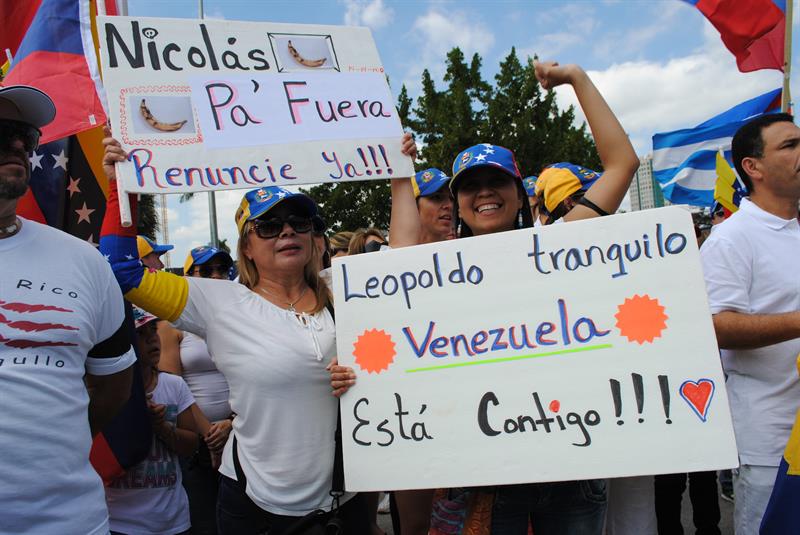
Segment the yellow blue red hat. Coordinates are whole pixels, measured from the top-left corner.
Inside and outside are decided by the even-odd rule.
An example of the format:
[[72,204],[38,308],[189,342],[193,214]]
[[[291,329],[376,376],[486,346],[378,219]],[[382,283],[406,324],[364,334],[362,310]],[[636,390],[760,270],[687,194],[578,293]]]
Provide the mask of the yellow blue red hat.
[[471,147],[459,153],[454,161],[452,171],[453,175],[450,181],[450,190],[455,193],[458,185],[458,179],[467,170],[478,167],[488,167],[495,168],[515,178],[521,180],[522,178],[514,157],[513,152],[506,148],[488,143],[483,143]]
[[532,197],[536,195],[536,187],[538,176],[530,176],[525,178],[524,178],[522,182],[528,196]]
[[279,203],[285,200],[291,199],[300,204],[300,206],[307,210],[310,217],[318,215],[317,205],[311,198],[304,194],[300,193],[294,193],[284,188],[277,186],[269,186],[248,191],[244,196],[238,209],[235,215],[235,220],[240,234],[246,221],[251,221],[263,215]]
[[537,181],[536,192],[542,195],[546,209],[552,212],[568,197],[579,191],[587,191],[602,174],[595,171],[567,162],[560,162],[552,165],[543,170]]
[[415,198],[424,197],[432,195],[439,191],[442,187],[448,183],[450,179],[445,173],[435,168],[431,168],[418,172],[411,180]]
[[233,258],[224,250],[209,246],[201,246],[193,249],[188,254],[184,264],[184,275],[188,274],[194,265],[201,265],[206,263],[216,256],[222,256],[229,266],[233,266]]
[[174,248],[174,245],[164,244],[158,244],[145,236],[139,235],[137,238],[137,246],[139,257],[140,259],[151,253],[156,253],[157,255],[161,255]]

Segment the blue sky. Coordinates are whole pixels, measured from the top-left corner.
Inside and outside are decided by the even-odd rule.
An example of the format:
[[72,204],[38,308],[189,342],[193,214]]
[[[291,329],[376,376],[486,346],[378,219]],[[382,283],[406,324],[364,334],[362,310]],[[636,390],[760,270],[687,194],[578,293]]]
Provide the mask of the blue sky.
[[[783,76],[777,71],[767,70],[744,74],[737,70],[734,57],[724,48],[717,32],[696,8],[679,0],[518,1],[514,0],[415,0],[411,1],[369,0],[288,1],[274,0],[204,0],[204,13],[207,18],[317,24],[370,26],[395,96],[404,83],[413,97],[418,93],[421,71],[427,67],[440,84],[446,52],[458,45],[469,58],[475,51],[483,57],[484,78],[492,82],[500,61],[515,47],[521,59],[536,53],[540,58],[580,64],[589,73],[629,133],[638,154],[645,155],[650,151],[650,138],[654,133],[693,126],[744,100],[780,86]],[[170,263],[180,265],[189,249],[209,241],[207,197],[199,194],[194,201],[180,205],[174,196],[168,201],[169,239],[177,247]],[[128,13],[133,16],[198,18],[197,0],[128,0]],[[235,191],[217,194],[219,235],[235,245],[236,237],[233,215],[242,193]],[[559,106],[576,104],[570,88],[557,89]],[[793,47],[793,70],[798,70],[798,46]],[[798,9],[795,5],[794,30],[797,43]]]

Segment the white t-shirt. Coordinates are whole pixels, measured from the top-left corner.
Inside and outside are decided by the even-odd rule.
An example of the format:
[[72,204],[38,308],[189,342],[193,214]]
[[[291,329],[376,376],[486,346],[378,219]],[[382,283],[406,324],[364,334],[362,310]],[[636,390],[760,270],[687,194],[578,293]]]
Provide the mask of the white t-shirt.
[[[172,535],[186,531],[191,527],[188,498],[183,487],[178,455],[167,447],[158,437],[154,435],[147,459],[128,469],[125,475],[113,481],[106,489],[111,530],[132,535]],[[182,377],[160,372],[157,385],[151,394],[154,403],[166,405],[165,420],[176,426],[178,415],[194,403],[192,395]]]
[[192,393],[199,408],[209,421],[214,422],[229,418],[231,414],[231,409],[229,403],[229,389],[225,377],[218,371],[211,358],[207,345],[203,339],[189,332],[184,332],[180,345],[180,357],[182,369],[182,376]]
[[[239,283],[188,277],[189,291],[187,304],[175,326],[180,329],[192,332],[205,339],[214,363],[228,380],[231,410],[237,415],[233,421],[233,434],[237,437],[240,463],[247,480],[246,494],[262,509],[279,515],[300,516],[319,508],[329,510],[338,402],[331,394],[329,374],[325,369],[335,354],[335,325],[327,309],[316,314],[298,316],[274,305]],[[232,438],[225,446],[220,472],[229,478],[236,479],[232,455]]]
[[[784,220],[763,210],[748,199],[743,199],[739,210],[718,226],[701,247],[701,256],[711,312],[734,311],[746,314],[773,314],[800,311],[800,226],[796,219]],[[722,350],[723,367],[728,377],[726,382],[741,463],[777,467],[790,433],[800,397],[800,384],[795,363],[800,349],[800,338],[750,350]]]
[[[0,531],[15,533],[70,533],[95,534],[108,532],[107,513],[101,479],[89,463],[91,439],[88,417],[89,398],[83,380],[84,374],[107,375],[127,369],[135,360],[125,329],[120,330],[124,317],[122,295],[109,265],[99,253],[87,243],[55,229],[24,219],[22,229],[14,236],[0,240],[0,404]],[[86,356],[100,342],[119,350],[110,354]]]

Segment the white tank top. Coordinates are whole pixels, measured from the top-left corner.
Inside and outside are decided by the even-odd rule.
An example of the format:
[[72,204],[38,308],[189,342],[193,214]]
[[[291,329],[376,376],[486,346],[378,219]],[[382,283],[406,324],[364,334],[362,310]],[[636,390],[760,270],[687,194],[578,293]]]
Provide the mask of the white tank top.
[[183,370],[183,377],[195,399],[199,408],[210,422],[217,421],[228,418],[231,414],[231,409],[229,403],[229,388],[226,380],[222,373],[218,371],[211,358],[205,340],[189,332],[183,332],[183,338],[180,344],[180,357]]

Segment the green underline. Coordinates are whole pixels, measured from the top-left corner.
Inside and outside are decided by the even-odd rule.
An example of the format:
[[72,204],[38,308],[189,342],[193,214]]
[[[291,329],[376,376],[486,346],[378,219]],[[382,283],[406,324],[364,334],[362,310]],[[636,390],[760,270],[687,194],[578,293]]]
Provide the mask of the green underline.
[[597,350],[612,348],[613,344],[602,344],[549,352],[491,359],[469,361],[419,368],[404,370],[408,373],[422,372],[461,367],[515,361],[543,357]]

